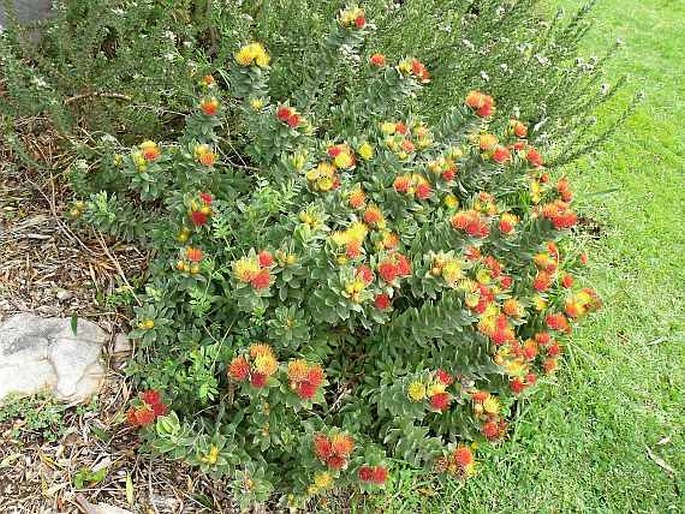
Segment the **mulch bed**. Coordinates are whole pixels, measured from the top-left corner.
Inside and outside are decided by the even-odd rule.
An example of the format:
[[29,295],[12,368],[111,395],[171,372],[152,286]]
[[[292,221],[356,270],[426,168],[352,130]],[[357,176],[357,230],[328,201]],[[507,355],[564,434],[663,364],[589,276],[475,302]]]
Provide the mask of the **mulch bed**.
[[[139,276],[145,268],[148,256],[137,248],[110,240],[95,232],[76,229],[65,215],[72,199],[64,178],[69,162],[59,149],[59,139],[44,119],[25,120],[25,140],[31,157],[44,164],[37,170],[21,165],[11,151],[0,144],[0,322],[15,313],[28,311],[47,316],[77,316],[90,319],[112,334],[106,353],[112,366],[105,386],[98,398],[96,408],[72,407],[65,411],[59,429],[60,437],[55,440],[29,428],[23,418],[0,422],[0,513],[88,512],[88,508],[78,504],[77,498],[95,504],[101,502],[142,513],[165,513],[236,512],[234,504],[227,495],[225,486],[183,465],[137,454],[139,443],[134,430],[124,423],[124,413],[132,393],[121,370],[127,359],[117,354],[116,335],[127,332],[126,316],[106,299],[128,283],[125,277]],[[82,469],[96,470],[106,467],[108,472],[102,481],[76,489],[74,476]],[[30,408],[41,408],[39,402]]]

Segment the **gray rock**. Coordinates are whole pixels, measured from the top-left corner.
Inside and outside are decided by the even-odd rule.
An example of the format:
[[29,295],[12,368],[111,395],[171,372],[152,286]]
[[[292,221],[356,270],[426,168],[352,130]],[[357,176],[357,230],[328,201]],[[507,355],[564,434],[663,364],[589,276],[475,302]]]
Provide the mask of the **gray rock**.
[[76,336],[72,331],[70,318],[43,318],[30,314],[20,314],[12,317],[0,325],[0,401],[10,393],[33,394],[46,389],[51,390],[58,399],[71,403],[80,403],[86,401],[97,392],[104,378],[105,370],[100,358],[102,348],[109,336],[94,323],[83,319],[78,320]]

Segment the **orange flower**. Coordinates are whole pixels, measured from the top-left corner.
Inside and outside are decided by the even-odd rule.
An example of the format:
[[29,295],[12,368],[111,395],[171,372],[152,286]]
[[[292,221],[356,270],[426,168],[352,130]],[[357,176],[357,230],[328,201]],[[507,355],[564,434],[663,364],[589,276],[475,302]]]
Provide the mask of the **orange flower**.
[[378,227],[383,225],[384,219],[383,215],[381,211],[377,206],[371,205],[365,211],[363,215],[364,222],[368,225],[372,227]]
[[480,213],[472,209],[470,210],[457,212],[451,219],[451,223],[454,228],[465,232],[472,237],[485,238],[489,235],[489,228],[487,223]]
[[401,175],[396,178],[393,185],[395,190],[400,193],[407,193],[411,184],[411,179],[409,175]]
[[157,159],[161,155],[161,151],[156,143],[148,140],[149,141],[145,141],[139,145],[143,157],[147,162],[151,162]]
[[499,229],[502,234],[509,235],[514,231],[515,227],[518,222],[518,217],[510,213],[505,213],[500,217]]
[[555,228],[560,230],[573,227],[577,222],[577,216],[570,208],[569,204],[561,200],[555,200],[554,202],[547,204],[542,207],[542,213],[543,217],[550,220]]
[[258,290],[267,289],[271,285],[272,277],[268,268],[263,268],[250,280],[250,284],[254,287],[253,288]]
[[231,362],[228,369],[228,373],[229,377],[237,381],[243,381],[247,379],[249,375],[250,371],[250,365],[246,358],[242,356],[234,358]]
[[195,263],[199,263],[203,258],[203,253],[201,249],[192,247],[188,247],[186,250],[186,258],[191,262]]
[[467,96],[465,102],[466,105],[476,111],[477,116],[486,117],[491,116],[495,110],[495,104],[494,99],[490,96],[478,91],[471,91]]
[[498,143],[498,140],[496,136],[492,134],[481,134],[478,141],[479,147],[482,151],[487,151],[494,150]]
[[525,124],[517,120],[511,120],[510,124],[512,131],[516,137],[521,138],[526,138],[528,130]]
[[364,192],[361,187],[357,187],[350,192],[348,196],[348,202],[351,207],[355,209],[358,209],[364,206],[366,200],[366,196]]
[[370,58],[370,63],[375,66],[380,67],[384,67],[386,64],[386,56],[380,53],[374,53]]
[[203,98],[200,104],[200,108],[205,115],[210,116],[215,116],[218,112],[220,104],[219,100],[215,97],[210,97],[208,98]]

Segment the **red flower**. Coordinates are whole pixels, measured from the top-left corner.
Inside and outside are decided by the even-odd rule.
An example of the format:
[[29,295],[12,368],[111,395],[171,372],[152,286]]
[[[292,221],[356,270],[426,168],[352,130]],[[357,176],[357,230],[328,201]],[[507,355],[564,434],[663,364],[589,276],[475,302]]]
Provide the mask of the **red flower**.
[[269,287],[271,283],[271,275],[268,268],[262,268],[250,281],[253,288],[258,290],[265,289]]
[[416,187],[416,195],[419,200],[424,200],[430,197],[431,193],[431,187],[429,183],[425,182],[423,182]]
[[344,467],[346,463],[346,459],[342,457],[337,455],[333,455],[326,460],[326,464],[333,470],[339,470]]
[[580,256],[580,260],[581,264],[586,265],[588,264],[589,260],[588,256],[584,253],[583,252]]
[[373,478],[374,473],[374,469],[370,466],[364,465],[359,468],[358,472],[358,476],[361,481],[366,482],[371,482]]
[[260,266],[265,267],[269,267],[273,265],[274,263],[274,259],[272,255],[269,251],[265,250],[263,250],[258,254],[258,258]]
[[567,273],[566,275],[565,273],[562,279],[562,286],[567,289],[572,287],[574,283],[574,279],[573,276]]
[[213,200],[213,198],[211,194],[205,192],[201,192],[199,195],[200,198],[203,203],[208,206],[212,204]]
[[296,390],[298,395],[301,399],[305,399],[310,400],[315,396],[318,387],[310,382],[306,381],[298,382]]
[[397,254],[397,268],[399,276],[407,276],[411,274],[411,265],[407,257],[401,254]]
[[277,109],[276,114],[277,118],[281,121],[285,123],[287,123],[288,120],[292,114],[293,110],[289,107],[285,106],[281,106]]
[[454,377],[449,373],[439,368],[436,372],[436,376],[440,382],[447,386],[451,385],[454,381]]
[[447,393],[439,393],[430,397],[430,401],[431,407],[437,410],[441,411],[445,411],[449,406],[451,402],[451,396]]
[[332,454],[332,445],[330,439],[326,435],[322,434],[315,434],[313,440],[314,447],[315,453],[319,459],[324,460],[328,459]]
[[473,453],[468,447],[462,446],[454,450],[453,457],[455,463],[462,468],[466,468],[466,467],[471,465],[474,461]]
[[512,391],[516,394],[520,394],[524,389],[525,388],[525,384],[521,378],[517,377],[510,382],[510,387]]
[[309,369],[307,376],[307,381],[315,387],[319,387],[322,383],[324,374],[322,369],[319,365],[314,365]]
[[276,117],[282,122],[293,128],[295,128],[300,125],[301,121],[301,117],[294,108],[286,106],[280,106],[276,112]]
[[546,320],[546,324],[550,329],[568,333],[572,330],[565,315],[561,313],[555,313],[547,315]]
[[513,278],[510,276],[502,276],[500,279],[500,284],[502,288],[506,289],[510,288],[513,283]]
[[547,355],[550,357],[555,357],[561,354],[561,347],[558,342],[553,342],[547,349]]
[[147,404],[151,406],[161,403],[162,399],[161,392],[154,390],[149,390],[141,393],[141,399]]
[[196,226],[202,226],[207,223],[208,219],[208,215],[200,211],[191,211],[190,216],[192,223]]
[[527,135],[527,129],[526,125],[521,122],[517,120],[512,120],[511,124],[514,135],[519,138],[525,138]]
[[267,375],[260,373],[253,373],[250,378],[251,385],[256,388],[262,388],[266,386],[268,377]]
[[500,428],[497,422],[493,421],[488,421],[482,426],[481,431],[484,436],[489,440],[495,440],[499,438],[501,434],[500,433]]
[[366,24],[366,20],[364,15],[360,15],[355,18],[354,22],[357,29],[363,29]]
[[374,53],[370,58],[370,63],[375,66],[380,67],[382,67],[386,65],[386,56],[380,53]]
[[535,278],[533,283],[533,287],[539,292],[543,292],[549,289],[552,282],[552,278],[550,274],[545,271],[538,271]]
[[534,338],[537,343],[541,345],[545,346],[550,343],[551,339],[550,333],[546,332],[541,332],[536,334],[535,334]]
[[535,384],[537,380],[537,376],[536,374],[531,372],[526,375],[526,382],[530,385],[531,385]]
[[374,278],[373,272],[367,265],[363,264],[357,268],[357,276],[361,277],[363,281],[367,284],[371,283]]
[[387,468],[383,466],[376,466],[374,469],[372,482],[378,485],[384,484],[387,480],[389,474]]
[[492,154],[492,160],[499,164],[503,164],[511,159],[511,154],[509,150],[505,147],[500,145],[497,145],[494,150]]
[[543,159],[541,154],[537,150],[533,148],[529,148],[529,149],[526,155],[526,159],[528,160],[531,165],[537,168],[541,167],[543,164]]
[[456,175],[456,168],[455,166],[451,166],[443,171],[441,175],[444,180],[448,182],[453,181]]
[[378,267],[378,272],[382,279],[386,282],[390,283],[394,281],[397,277],[399,273],[397,266],[392,261],[385,260],[380,263]]
[[388,295],[384,293],[381,293],[376,296],[374,300],[374,304],[376,308],[380,310],[385,310],[391,307],[391,301]]
[[388,477],[388,470],[383,466],[372,466],[364,465],[359,468],[358,472],[358,476],[360,481],[370,483],[377,485],[381,485],[385,483]]

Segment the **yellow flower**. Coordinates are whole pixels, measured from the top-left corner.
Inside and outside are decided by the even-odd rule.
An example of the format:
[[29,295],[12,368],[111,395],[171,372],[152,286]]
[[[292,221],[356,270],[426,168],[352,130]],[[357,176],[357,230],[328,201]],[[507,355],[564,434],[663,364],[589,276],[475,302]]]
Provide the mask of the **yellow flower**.
[[294,153],[291,157],[291,163],[294,168],[299,171],[303,169],[307,159],[307,151],[299,151]]
[[545,309],[547,305],[547,300],[537,293],[533,298],[534,306],[536,310],[540,312],[544,310],[546,310]]
[[540,184],[537,180],[533,180],[530,184],[531,198],[533,203],[539,203],[541,199],[541,188]]
[[236,278],[242,282],[249,282],[260,272],[260,266],[256,259],[245,257],[235,262],[234,267],[234,274]]
[[442,269],[442,276],[445,281],[452,286],[456,284],[463,276],[462,268],[459,262],[455,260],[451,260],[444,265]]
[[353,164],[353,160],[351,154],[347,151],[341,151],[334,159],[335,166],[339,168],[346,169],[350,168]]
[[481,284],[486,285],[490,283],[491,279],[490,273],[488,270],[482,269],[477,272],[476,276],[476,280]]
[[500,403],[498,399],[491,395],[483,402],[483,408],[486,413],[491,414],[498,414],[501,407]]
[[398,69],[401,73],[406,75],[410,74],[412,69],[410,61],[405,59],[398,64]]
[[448,208],[453,209],[457,208],[459,204],[457,197],[453,194],[449,194],[445,197],[444,202],[445,204]]
[[302,381],[306,379],[309,367],[306,361],[302,359],[296,359],[288,364],[288,372],[287,370],[288,377],[291,381],[298,382]]
[[444,393],[446,388],[445,384],[436,381],[436,382],[431,383],[427,390],[427,396],[431,397],[437,394],[439,394]]
[[154,321],[150,319],[145,319],[147,320],[143,320],[139,325],[139,329],[140,328],[144,330],[150,330],[154,328],[155,327],[155,323]]
[[394,133],[396,129],[396,124],[392,122],[383,122],[380,127],[382,132],[385,134],[390,135]]
[[367,142],[365,142],[359,147],[358,152],[361,158],[365,160],[370,160],[374,155],[374,147]]
[[261,68],[266,68],[270,62],[270,57],[264,48],[260,43],[252,43],[242,47],[234,56],[236,62],[242,66],[250,66],[255,64]]
[[219,454],[219,448],[213,445],[210,448],[209,452],[207,454],[202,460],[207,463],[211,465],[216,464]]
[[409,384],[408,390],[407,392],[409,399],[415,402],[419,402],[423,400],[426,396],[426,387],[424,383],[420,381],[414,381]]
[[362,243],[365,239],[368,233],[368,228],[364,223],[360,222],[353,222],[350,226],[346,231],[350,240]]
[[317,488],[322,489],[326,489],[330,487],[333,483],[333,479],[330,473],[326,472],[320,472],[315,475],[314,479],[314,483]]
[[264,106],[264,99],[260,98],[254,98],[250,100],[250,105],[253,110],[257,111],[261,110]]
[[276,372],[278,365],[277,361],[273,355],[263,354],[256,357],[255,362],[255,368],[259,374],[260,373],[269,376]]

